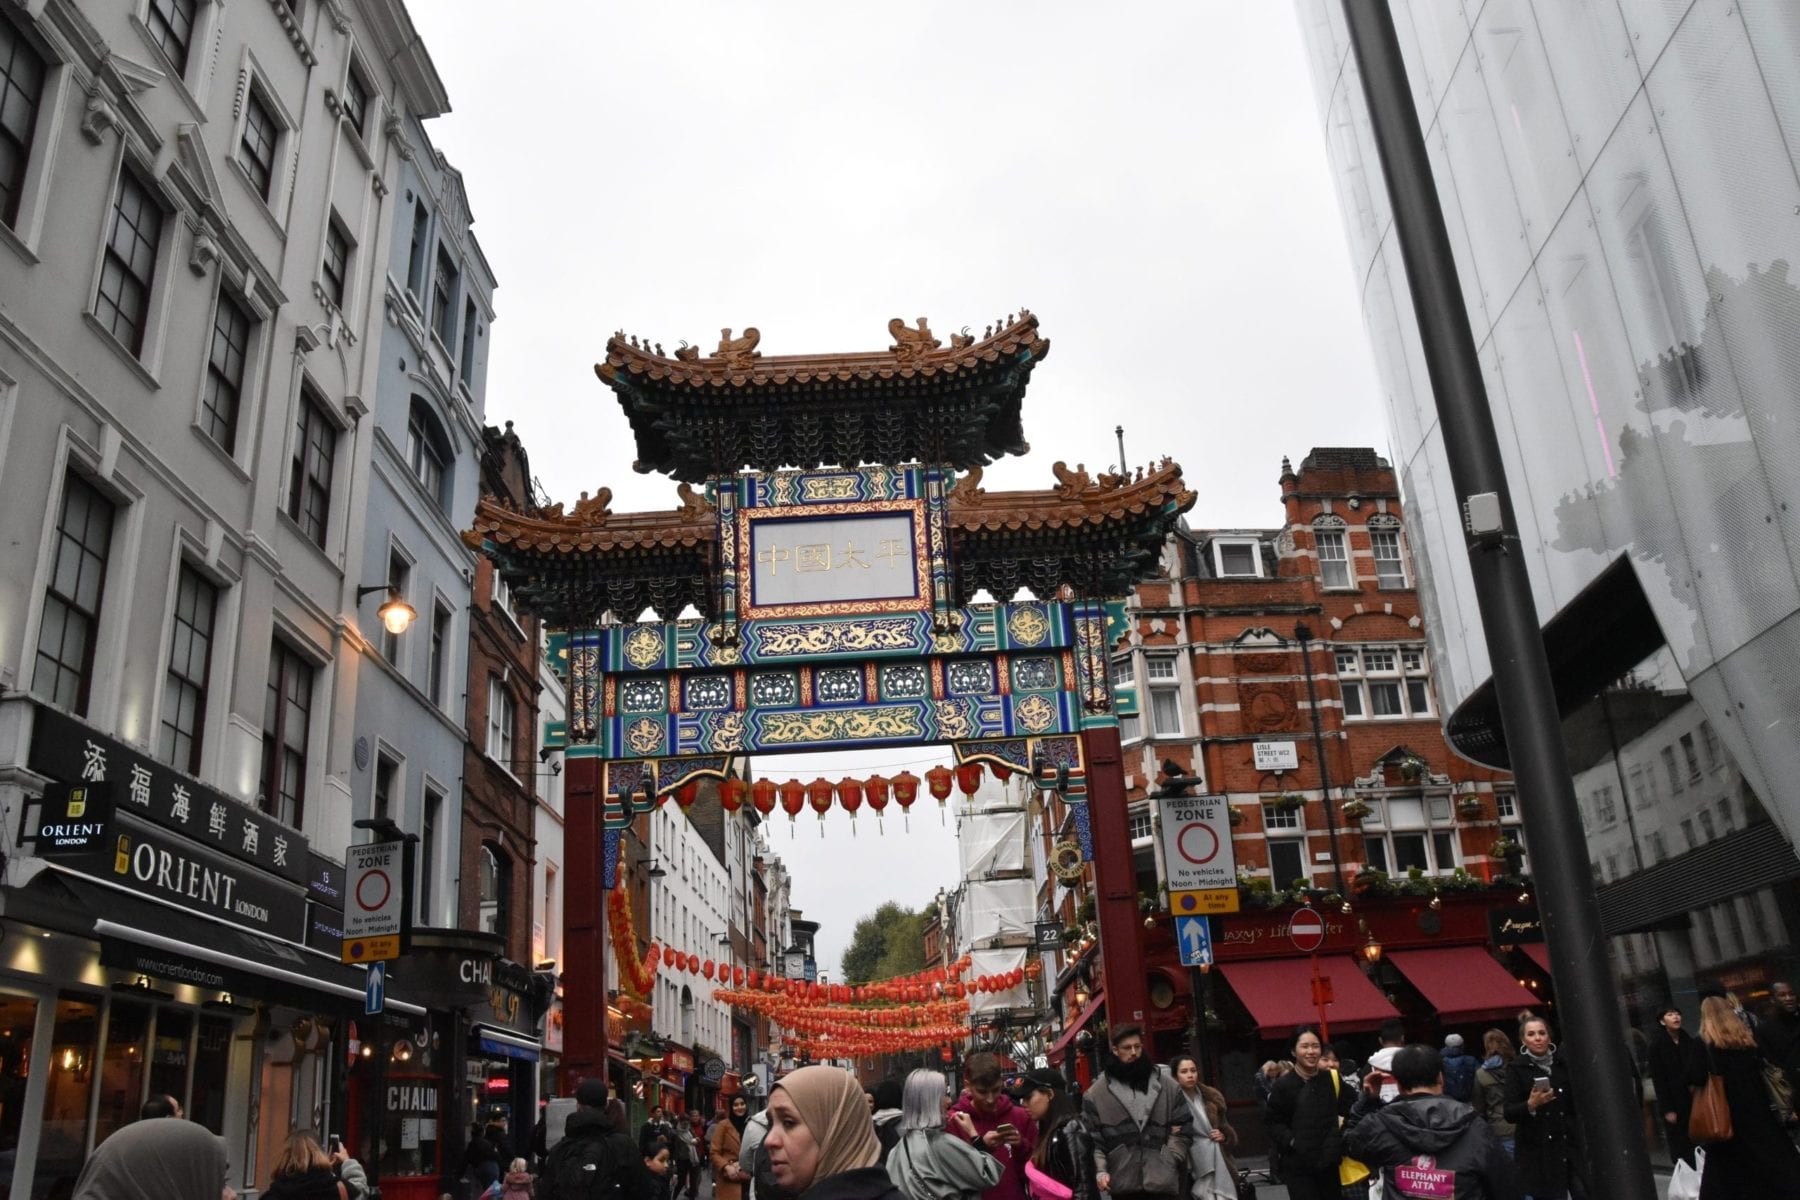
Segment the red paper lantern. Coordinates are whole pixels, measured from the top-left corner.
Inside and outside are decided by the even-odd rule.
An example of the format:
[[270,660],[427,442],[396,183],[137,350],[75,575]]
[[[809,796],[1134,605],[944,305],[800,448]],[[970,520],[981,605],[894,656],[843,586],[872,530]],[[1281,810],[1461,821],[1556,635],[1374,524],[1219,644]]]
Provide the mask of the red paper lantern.
[[924,774],[931,795],[941,803],[947,800],[951,792],[953,777],[951,770],[942,764],[938,764]]
[[835,789],[832,783],[821,777],[811,782],[806,789],[809,802],[822,821],[832,804]]
[[905,771],[892,779],[892,787],[895,801],[905,811],[917,800],[920,779],[909,771]]
[[734,965],[732,968],[732,982],[734,987],[742,987],[745,981],[746,975],[744,968]]
[[1013,770],[1005,765],[997,762],[989,764],[989,769],[997,781],[1004,784],[1009,780]]
[[965,797],[973,796],[980,786],[983,773],[982,765],[978,760],[959,764],[955,769],[954,774],[957,787]]
[[890,784],[886,777],[878,774],[867,779],[864,784],[868,806],[880,816],[889,801]]
[[777,799],[777,785],[770,779],[760,778],[750,785],[751,804],[762,816],[767,817],[773,812]]
[[748,786],[744,780],[736,776],[728,776],[721,783],[719,789],[720,805],[726,813],[735,813],[740,809],[744,801]]
[[797,780],[789,779],[779,785],[780,798],[782,807],[792,821],[805,806],[806,792],[805,786]]
[[707,960],[702,964],[701,973],[705,979],[710,980],[714,979],[715,969],[715,963],[711,960]]
[[839,781],[836,787],[839,800],[845,811],[854,819],[855,815],[862,803],[864,792],[862,781],[848,777]]
[[698,790],[699,784],[697,778],[691,778],[677,789],[675,793],[677,802],[681,809],[685,812],[691,809],[698,797]]

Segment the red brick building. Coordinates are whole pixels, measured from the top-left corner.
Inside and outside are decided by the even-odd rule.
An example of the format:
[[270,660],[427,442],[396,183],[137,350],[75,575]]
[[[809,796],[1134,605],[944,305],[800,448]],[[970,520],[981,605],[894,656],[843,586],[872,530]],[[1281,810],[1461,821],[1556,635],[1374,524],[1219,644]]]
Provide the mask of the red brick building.
[[[1228,800],[1242,911],[1212,919],[1218,971],[1207,981],[1209,1057],[1230,1094],[1248,1096],[1248,1071],[1294,1023],[1311,1015],[1310,963],[1287,940],[1284,928],[1302,893],[1327,917],[1326,974],[1335,977],[1336,1000],[1327,1009],[1334,1036],[1365,1033],[1396,1014],[1421,1039],[1491,1021],[1535,998],[1513,978],[1543,984],[1531,956],[1489,939],[1487,911],[1520,907],[1521,888],[1493,882],[1507,872],[1502,839],[1521,839],[1510,779],[1453,755],[1442,733],[1403,511],[1392,467],[1367,448],[1313,450],[1296,470],[1284,459],[1279,480],[1282,524],[1276,529],[1182,529],[1164,547],[1163,578],[1134,590],[1112,656],[1151,985],[1150,1040],[1163,1057],[1190,1045],[1194,1018],[1189,972],[1180,965],[1172,931],[1153,795],[1164,763]],[[1082,1015],[1073,998],[1099,982],[1078,938],[1058,974],[1068,1053]],[[1045,899],[1066,925],[1081,931],[1092,870],[1070,887],[1047,879]],[[1443,971],[1486,981],[1470,1005],[1445,995]],[[1067,812],[1049,804],[1043,842],[1047,855],[1067,832]]]

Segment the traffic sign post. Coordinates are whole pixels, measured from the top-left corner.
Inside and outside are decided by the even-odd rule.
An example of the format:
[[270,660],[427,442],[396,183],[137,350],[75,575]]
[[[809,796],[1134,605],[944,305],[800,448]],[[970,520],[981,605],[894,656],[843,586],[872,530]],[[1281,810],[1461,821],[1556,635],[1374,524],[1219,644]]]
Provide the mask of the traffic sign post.
[[341,960],[346,963],[368,963],[400,958],[404,938],[410,931],[410,841],[399,840],[355,845],[347,848],[344,920]]
[[1183,965],[1189,967],[1211,968],[1214,959],[1209,917],[1204,916],[1182,916],[1175,919],[1176,938]]
[[1309,954],[1312,970],[1312,998],[1319,1015],[1319,1034],[1321,1042],[1329,1042],[1327,1006],[1333,1002],[1330,976],[1321,976],[1317,951],[1324,941],[1325,933],[1324,921],[1318,912],[1310,907],[1302,907],[1291,917],[1288,927],[1288,936],[1295,947]]
[[383,1012],[385,1005],[385,961],[374,961],[365,965],[365,1015],[376,1016]]

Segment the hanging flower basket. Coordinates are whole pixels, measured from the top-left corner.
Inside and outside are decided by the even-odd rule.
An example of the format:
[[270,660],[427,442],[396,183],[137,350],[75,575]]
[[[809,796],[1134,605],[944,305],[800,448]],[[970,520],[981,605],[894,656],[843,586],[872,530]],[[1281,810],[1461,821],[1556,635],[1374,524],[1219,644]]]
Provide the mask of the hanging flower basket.
[[1269,803],[1276,811],[1286,813],[1300,810],[1305,802],[1304,797],[1298,794],[1289,793],[1277,796]]
[[1503,837],[1496,840],[1490,848],[1490,856],[1497,859],[1503,859],[1521,852],[1522,848],[1519,842],[1509,837]]
[[1231,826],[1235,827],[1243,824],[1246,819],[1242,808],[1234,805],[1228,808],[1228,819]]
[[1457,799],[1457,810],[1459,814],[1467,818],[1476,818],[1482,816],[1484,807],[1481,797],[1476,793],[1465,793]]
[[1340,808],[1341,815],[1349,821],[1360,822],[1374,811],[1372,806],[1361,799],[1353,799],[1343,803]]
[[1410,756],[1399,762],[1398,771],[1401,779],[1407,782],[1416,782],[1424,776],[1426,769],[1426,762],[1417,756]]

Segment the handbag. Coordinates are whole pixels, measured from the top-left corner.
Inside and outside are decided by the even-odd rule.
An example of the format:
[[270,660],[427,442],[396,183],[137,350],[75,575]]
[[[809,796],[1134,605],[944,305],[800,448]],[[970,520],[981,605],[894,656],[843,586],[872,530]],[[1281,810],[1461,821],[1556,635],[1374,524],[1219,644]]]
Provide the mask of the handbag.
[[1800,1123],[1796,1113],[1793,1088],[1783,1068],[1774,1063],[1764,1062],[1763,1074],[1769,1097],[1770,1108],[1777,1121],[1785,1127]]
[[1073,1195],[1072,1189],[1027,1160],[1024,1171],[1033,1200],[1069,1200]]
[[1688,1128],[1689,1137],[1695,1142],[1703,1145],[1731,1140],[1734,1136],[1734,1129],[1723,1076],[1711,1070],[1711,1056],[1709,1051],[1709,1072],[1706,1084],[1695,1092],[1690,1113]]

